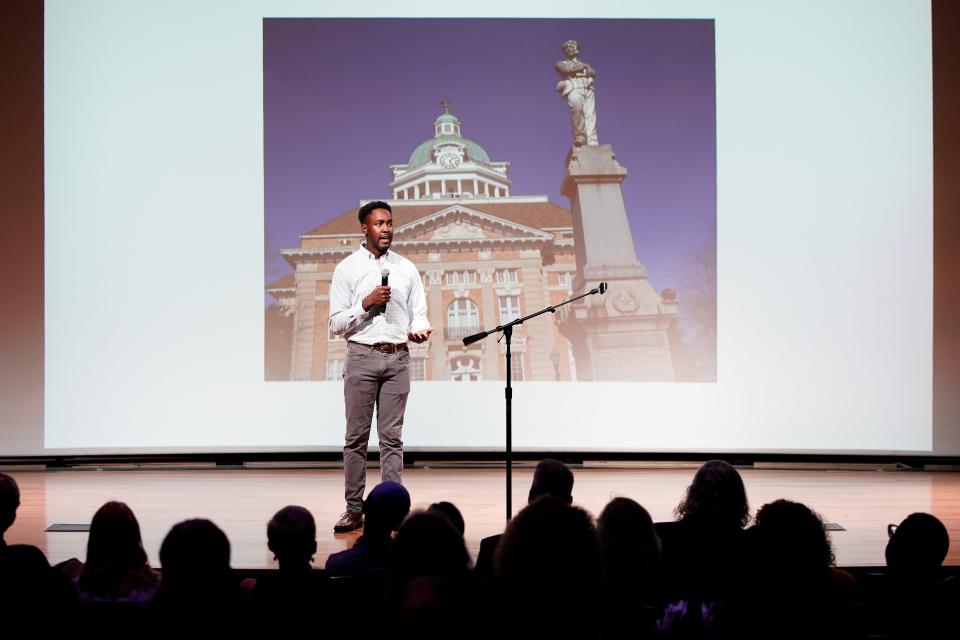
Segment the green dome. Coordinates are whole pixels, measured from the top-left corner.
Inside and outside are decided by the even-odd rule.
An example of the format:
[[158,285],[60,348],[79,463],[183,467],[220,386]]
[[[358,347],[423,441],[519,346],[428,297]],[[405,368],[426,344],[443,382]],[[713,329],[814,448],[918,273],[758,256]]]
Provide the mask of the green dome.
[[408,161],[408,165],[412,168],[428,163],[432,160],[432,151],[433,147],[445,143],[453,142],[463,144],[465,148],[466,159],[476,162],[485,164],[489,164],[490,160],[486,151],[478,144],[470,140],[454,135],[441,135],[427,140],[417,146],[411,155]]
[[[443,144],[455,143],[464,145],[466,160],[486,164],[490,163],[489,156],[483,147],[472,141],[455,134],[439,134],[434,137],[425,141],[416,147],[409,159],[407,164],[412,168],[420,166],[431,161],[433,157],[432,152],[433,147]],[[434,123],[435,129],[439,131],[438,125],[445,123],[461,124],[459,119],[448,111],[437,117]],[[453,129],[458,132],[459,125]]]

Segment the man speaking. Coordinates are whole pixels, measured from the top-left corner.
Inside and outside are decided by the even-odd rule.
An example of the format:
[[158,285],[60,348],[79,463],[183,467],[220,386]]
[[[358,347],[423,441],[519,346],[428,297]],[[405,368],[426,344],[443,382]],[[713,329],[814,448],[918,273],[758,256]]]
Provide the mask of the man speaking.
[[344,460],[346,511],[333,528],[338,532],[351,531],[363,525],[362,506],[365,484],[365,465],[373,412],[376,405],[382,481],[401,482],[403,461],[402,430],[406,402],[410,388],[408,340],[420,344],[428,339],[432,331],[426,316],[426,304],[422,279],[414,263],[390,251],[393,235],[392,209],[386,202],[374,201],[361,206],[358,215],[361,232],[365,238],[361,247],[338,264],[333,275],[330,292],[330,331],[347,339],[347,354],[343,373],[346,414],[346,430]]

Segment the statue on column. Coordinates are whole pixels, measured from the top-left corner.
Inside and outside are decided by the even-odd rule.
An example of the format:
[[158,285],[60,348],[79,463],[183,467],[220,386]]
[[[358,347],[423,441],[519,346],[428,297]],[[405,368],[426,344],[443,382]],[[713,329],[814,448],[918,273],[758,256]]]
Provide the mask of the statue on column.
[[556,84],[556,89],[569,104],[571,111],[574,140],[574,146],[598,145],[595,106],[594,79],[597,73],[591,66],[579,59],[580,47],[576,41],[568,40],[561,45],[566,59],[556,63],[555,68],[563,79]]

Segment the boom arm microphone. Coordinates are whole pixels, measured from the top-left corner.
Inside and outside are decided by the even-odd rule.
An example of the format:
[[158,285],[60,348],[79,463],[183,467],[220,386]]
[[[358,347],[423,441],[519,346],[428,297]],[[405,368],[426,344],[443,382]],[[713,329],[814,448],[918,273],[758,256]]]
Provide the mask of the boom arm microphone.
[[[503,325],[487,331],[483,331],[466,337],[462,339],[463,345],[467,346],[484,338],[489,335],[498,331],[502,331],[504,336],[508,336],[508,340],[507,344],[509,345],[509,336],[513,326],[521,324],[527,320],[547,312],[556,313],[557,308],[561,307],[575,301],[598,293],[602,295],[610,288],[606,282],[600,282],[598,286],[580,295],[576,296],[556,305],[552,305],[522,318],[518,318]],[[386,282],[386,276],[384,276],[384,285]]]
[[599,294],[603,294],[610,288],[606,282],[600,282],[598,286],[584,294],[584,296],[589,295]]

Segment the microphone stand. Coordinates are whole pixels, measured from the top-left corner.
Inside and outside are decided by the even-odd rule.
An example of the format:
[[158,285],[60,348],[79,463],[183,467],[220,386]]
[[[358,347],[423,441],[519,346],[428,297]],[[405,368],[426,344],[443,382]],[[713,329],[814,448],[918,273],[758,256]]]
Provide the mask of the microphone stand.
[[549,306],[536,312],[496,327],[490,330],[480,332],[463,338],[463,345],[467,346],[497,332],[503,333],[500,339],[505,339],[506,351],[505,417],[506,421],[506,447],[505,451],[506,469],[506,520],[510,520],[512,516],[512,400],[513,396],[511,374],[511,343],[513,327],[522,324],[527,320],[548,312],[555,313],[558,308],[590,295],[599,294],[603,295],[608,288],[607,282],[601,282],[598,287],[556,305]]

